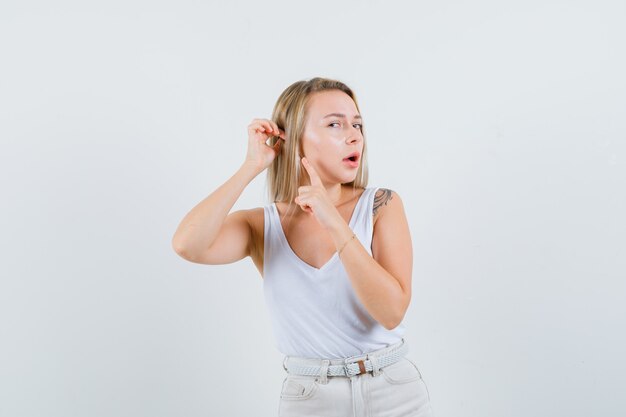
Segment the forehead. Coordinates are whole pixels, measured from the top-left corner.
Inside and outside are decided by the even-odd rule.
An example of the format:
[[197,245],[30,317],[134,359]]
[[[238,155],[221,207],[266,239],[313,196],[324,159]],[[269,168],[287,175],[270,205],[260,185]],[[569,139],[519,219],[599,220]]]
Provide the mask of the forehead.
[[309,99],[307,107],[307,112],[310,118],[321,119],[327,114],[332,113],[340,113],[345,114],[349,118],[358,114],[358,111],[354,102],[351,97],[344,92],[339,90],[329,90],[312,93]]

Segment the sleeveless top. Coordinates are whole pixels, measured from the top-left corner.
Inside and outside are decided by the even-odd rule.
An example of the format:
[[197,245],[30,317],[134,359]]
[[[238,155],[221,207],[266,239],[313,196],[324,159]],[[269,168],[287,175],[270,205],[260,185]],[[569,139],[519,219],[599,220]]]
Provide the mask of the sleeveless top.
[[[288,243],[283,230],[276,205],[273,203],[264,207],[264,242],[263,291],[269,312],[277,349],[285,355],[309,358],[335,359],[351,357],[382,348],[399,341],[405,335],[404,323],[389,331],[370,315],[358,298],[337,252],[319,269],[310,265],[297,256]],[[373,201],[377,187],[364,189],[355,207],[349,225],[358,239],[371,256],[371,249],[373,230]]]

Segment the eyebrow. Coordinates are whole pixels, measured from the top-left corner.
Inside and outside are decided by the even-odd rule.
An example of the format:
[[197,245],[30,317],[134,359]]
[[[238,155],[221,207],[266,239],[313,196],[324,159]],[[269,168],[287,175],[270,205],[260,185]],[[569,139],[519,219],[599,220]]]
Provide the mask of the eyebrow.
[[[347,118],[345,114],[337,113],[332,113],[323,117],[323,119],[331,117]],[[353,117],[355,118],[353,119],[361,119],[363,118],[359,115],[357,115]]]

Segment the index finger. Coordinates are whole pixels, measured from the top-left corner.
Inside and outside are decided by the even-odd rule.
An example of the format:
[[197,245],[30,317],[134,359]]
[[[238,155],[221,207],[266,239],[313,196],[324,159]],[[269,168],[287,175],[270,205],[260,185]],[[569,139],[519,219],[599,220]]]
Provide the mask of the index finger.
[[321,179],[314,168],[305,157],[302,157],[302,162],[309,175],[311,181],[311,185],[322,185]]

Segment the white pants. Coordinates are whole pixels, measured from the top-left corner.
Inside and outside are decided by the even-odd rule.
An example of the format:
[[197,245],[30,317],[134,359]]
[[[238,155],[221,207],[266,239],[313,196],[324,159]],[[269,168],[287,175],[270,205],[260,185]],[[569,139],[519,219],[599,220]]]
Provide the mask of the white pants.
[[[405,356],[393,364],[362,374],[350,377],[342,376],[305,376],[288,374],[283,382],[278,411],[279,417],[433,417],[429,395],[426,385],[418,368],[413,361]],[[350,362],[374,357],[407,342],[403,339],[394,345],[356,357],[350,358]],[[284,363],[294,361],[304,365],[315,365],[322,366],[322,359],[300,358],[286,355]],[[346,359],[330,359],[330,365],[346,364]]]

